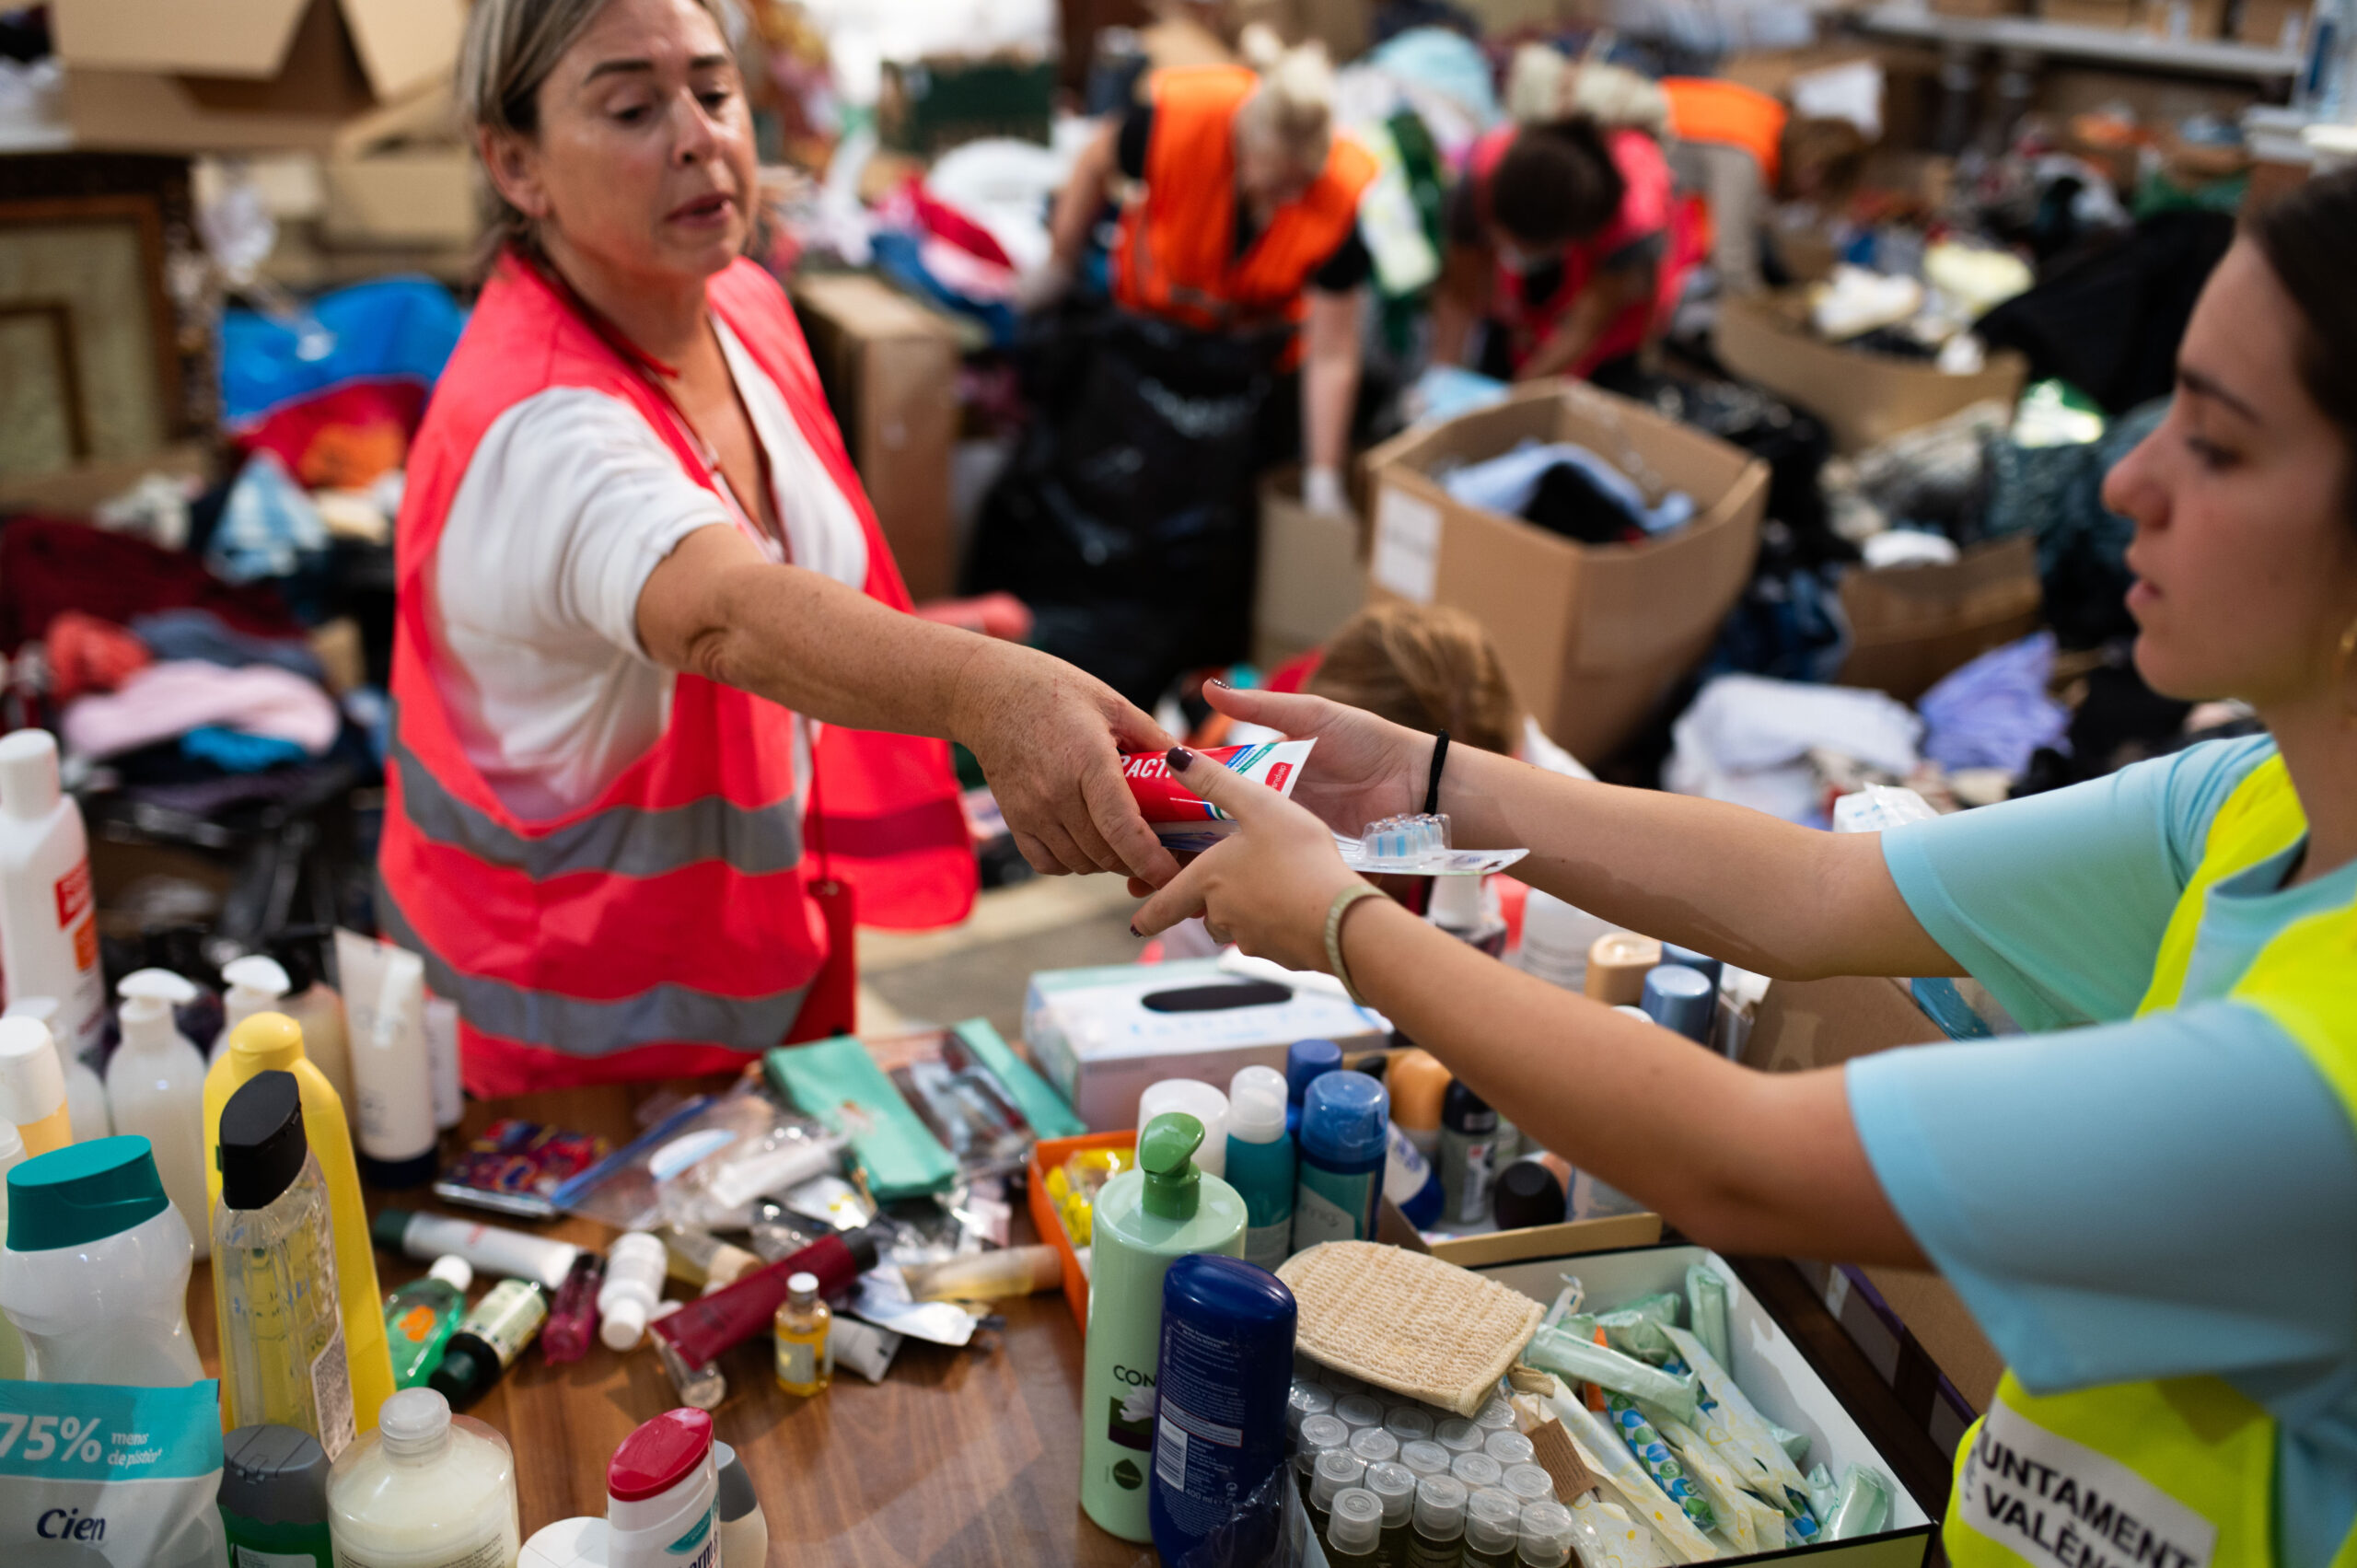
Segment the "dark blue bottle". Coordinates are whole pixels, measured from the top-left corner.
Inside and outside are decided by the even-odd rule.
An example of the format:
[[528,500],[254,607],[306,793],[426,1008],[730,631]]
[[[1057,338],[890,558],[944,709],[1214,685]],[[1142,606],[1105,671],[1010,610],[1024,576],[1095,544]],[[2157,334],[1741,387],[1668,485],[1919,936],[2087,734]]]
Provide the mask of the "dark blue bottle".
[[1286,1408],[1291,1390],[1297,1308],[1290,1290],[1268,1271],[1227,1255],[1195,1254],[1175,1260],[1165,1275],[1150,1509],[1153,1539],[1164,1563],[1174,1564],[1214,1534],[1221,1538],[1217,1562],[1252,1562],[1269,1560],[1280,1539],[1284,1502]]
[[1324,1040],[1306,1040],[1295,1042],[1289,1047],[1285,1070],[1288,1091],[1287,1131],[1289,1135],[1297,1135],[1305,1095],[1309,1084],[1321,1074],[1341,1070],[1341,1051],[1334,1041]]

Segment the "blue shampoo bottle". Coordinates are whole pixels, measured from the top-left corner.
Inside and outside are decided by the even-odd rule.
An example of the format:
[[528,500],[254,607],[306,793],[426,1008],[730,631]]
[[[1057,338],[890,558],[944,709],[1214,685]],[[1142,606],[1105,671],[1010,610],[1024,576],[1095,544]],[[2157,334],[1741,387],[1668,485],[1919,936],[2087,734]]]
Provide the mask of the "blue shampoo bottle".
[[1318,1077],[1340,1070],[1341,1056],[1338,1044],[1329,1040],[1306,1040],[1295,1042],[1288,1048],[1285,1074],[1288,1097],[1286,1125],[1287,1132],[1297,1137],[1306,1087]]
[[1237,1072],[1230,1084],[1225,1177],[1247,1203],[1248,1218],[1244,1255],[1248,1261],[1273,1272],[1289,1254],[1296,1176],[1296,1144],[1287,1130],[1287,1084],[1283,1075],[1269,1066],[1248,1066]]
[[1292,1292],[1268,1271],[1227,1256],[1196,1255],[1174,1260],[1165,1276],[1150,1506],[1153,1539],[1164,1563],[1178,1562],[1214,1531],[1222,1531],[1232,1550],[1224,1560],[1258,1562],[1271,1553],[1280,1537],[1289,1473],[1284,1454],[1297,1310]]
[[1373,1239],[1385,1179],[1389,1141],[1388,1096],[1381,1084],[1364,1074],[1334,1071],[1312,1080],[1305,1097],[1299,1133],[1298,1167],[1292,1238],[1295,1252],[1328,1240]]

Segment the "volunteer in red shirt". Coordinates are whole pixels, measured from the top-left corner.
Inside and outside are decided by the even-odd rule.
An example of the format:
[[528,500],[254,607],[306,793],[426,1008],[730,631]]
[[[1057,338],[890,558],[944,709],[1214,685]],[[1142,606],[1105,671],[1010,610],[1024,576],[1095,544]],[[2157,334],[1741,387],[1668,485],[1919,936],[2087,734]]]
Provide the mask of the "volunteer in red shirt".
[[476,0],[457,86],[493,193],[501,251],[418,434],[397,535],[399,604],[379,916],[386,935],[424,956],[431,988],[460,1007],[465,1081],[479,1095],[734,1067],[749,1052],[852,1025],[851,917],[885,926],[949,923],[970,907],[975,868],[946,742],[961,741],[977,756],[1028,860],[1042,872],[1126,868],[1157,881],[1175,872],[1121,783],[1117,750],[1163,743],[1158,727],[1100,683],[1040,654],[917,618],[853,472],[783,291],[748,259],[757,174],[749,115],[716,0]]
[[1600,130],[1587,116],[1575,115],[1550,123],[1493,129],[1476,141],[1446,214],[1448,253],[1434,308],[1434,358],[1518,381],[1567,374],[1621,388],[1633,379],[1639,354],[1664,323],[1690,262],[1678,225],[1670,170],[1659,143],[1640,129]]
[[1112,297],[1120,308],[1210,332],[1269,333],[1283,371],[1299,368],[1305,498],[1318,511],[1344,509],[1341,474],[1361,368],[1360,314],[1373,262],[1357,229],[1358,201],[1376,171],[1372,155],[1331,129],[1332,72],[1319,45],[1283,52],[1253,28],[1247,38],[1264,68],[1223,65],[1163,70],[1150,83],[1150,101],[1109,125],[1082,153],[1054,210],[1052,261],[1025,284],[1025,303],[1043,305],[1067,287],[1118,176],[1139,184],[1123,215],[1109,273]]

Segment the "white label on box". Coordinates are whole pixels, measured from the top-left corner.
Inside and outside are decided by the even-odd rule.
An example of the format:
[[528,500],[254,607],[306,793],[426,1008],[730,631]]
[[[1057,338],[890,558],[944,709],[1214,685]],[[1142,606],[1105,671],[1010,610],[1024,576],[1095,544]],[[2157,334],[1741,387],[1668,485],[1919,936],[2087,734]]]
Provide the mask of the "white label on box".
[[2209,1568],[2218,1541],[2216,1524],[2116,1459],[2037,1424],[1999,1400],[1976,1433],[1961,1479],[1963,1521],[1974,1530],[2038,1568],[2098,1568],[2102,1564],[2149,1564],[2155,1568]]
[[1381,488],[1377,501],[1371,572],[1376,585],[1414,603],[1432,603],[1435,591],[1442,518],[1437,506],[1387,483]]

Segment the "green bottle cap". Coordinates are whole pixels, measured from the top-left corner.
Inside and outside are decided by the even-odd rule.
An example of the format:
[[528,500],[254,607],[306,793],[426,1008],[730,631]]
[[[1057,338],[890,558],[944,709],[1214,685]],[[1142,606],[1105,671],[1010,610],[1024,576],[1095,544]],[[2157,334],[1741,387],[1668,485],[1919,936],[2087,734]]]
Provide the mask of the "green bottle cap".
[[1155,1116],[1143,1131],[1138,1145],[1138,1164],[1144,1176],[1143,1207],[1146,1213],[1160,1218],[1184,1221],[1192,1218],[1197,1211],[1200,1194],[1200,1174],[1192,1160],[1206,1133],[1202,1122],[1190,1114],[1173,1111]]
[[120,1135],[68,1145],[21,1163],[8,1170],[7,1248],[17,1252],[41,1251],[80,1245],[130,1230],[169,1206],[146,1137]]

